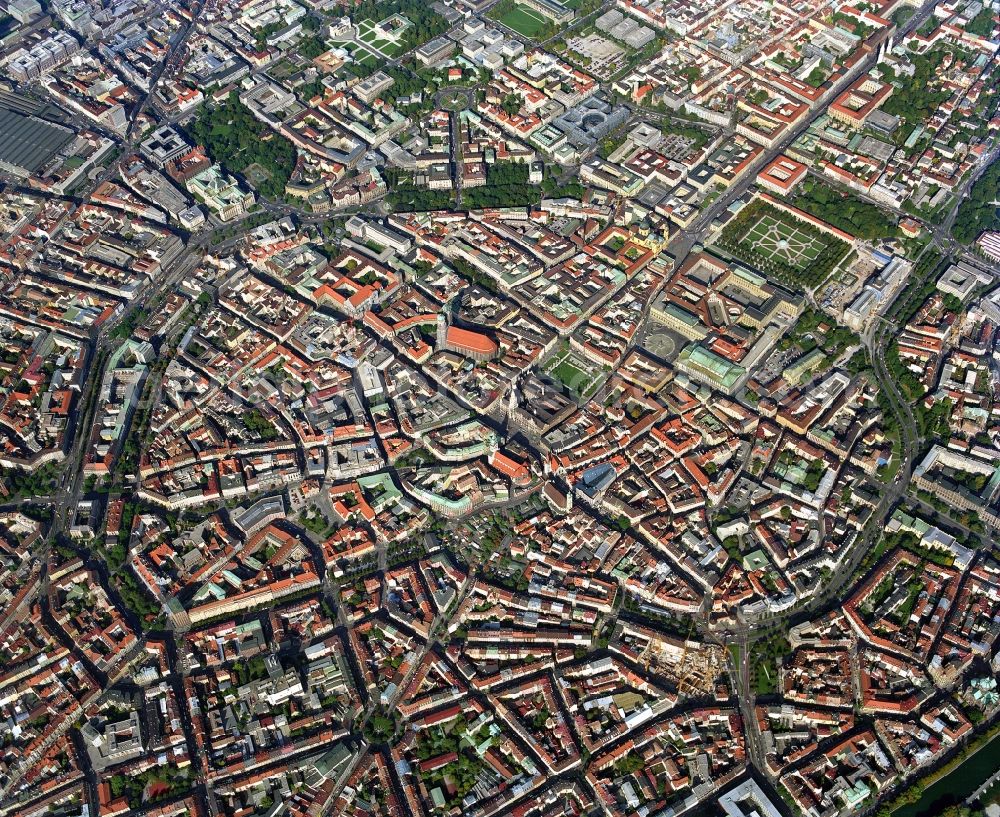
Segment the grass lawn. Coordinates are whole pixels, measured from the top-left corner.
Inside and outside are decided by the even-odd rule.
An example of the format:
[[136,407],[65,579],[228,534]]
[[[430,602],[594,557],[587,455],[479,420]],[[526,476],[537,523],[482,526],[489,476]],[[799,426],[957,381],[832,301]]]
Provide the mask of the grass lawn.
[[552,370],[552,374],[565,384],[571,388],[576,388],[583,382],[587,380],[587,376],[581,371],[568,362],[564,360]]
[[300,67],[291,65],[293,64],[287,59],[283,59],[269,66],[269,72],[273,78],[281,80],[287,79],[301,71]]
[[573,392],[582,397],[588,396],[599,380],[600,371],[591,371],[592,364],[568,352],[564,352],[547,366],[547,373],[561,382]]
[[899,434],[894,432],[890,436],[892,448],[892,455],[889,463],[878,468],[876,472],[877,477],[884,483],[891,483],[900,469],[900,463],[902,452],[902,446],[899,438]]
[[376,23],[371,20],[366,19],[358,22],[358,38],[368,46],[379,51],[384,57],[393,58],[402,53],[403,48],[399,43],[392,40],[387,40],[382,37],[380,32],[376,30]]
[[836,235],[760,199],[755,199],[743,208],[726,226],[716,242],[716,246],[746,262],[768,277],[773,276],[788,286],[818,288],[851,253],[850,245]]
[[777,668],[772,664],[762,663],[759,667],[756,676],[756,692],[759,694],[771,694],[777,691]]
[[782,635],[775,634],[754,644],[751,649],[750,657],[750,682],[758,694],[772,694],[777,691],[779,667],[784,657],[791,652],[790,644]]
[[499,18],[499,22],[528,38],[532,38],[544,31],[547,26],[547,21],[538,13],[523,6],[516,6],[511,12]]
[[385,56],[391,58],[399,55],[403,50],[401,45],[395,42],[379,39],[377,39],[369,44],[379,51]]
[[390,58],[398,56],[402,51],[402,46],[398,43],[390,40],[384,39],[376,32],[374,24],[369,21],[362,21],[358,27],[358,39],[370,47],[378,51],[384,56]]
[[821,252],[823,245],[821,241],[794,226],[796,225],[771,214],[766,214],[756,223],[747,234],[746,239],[761,256],[781,261],[796,268],[803,269],[814,261]]

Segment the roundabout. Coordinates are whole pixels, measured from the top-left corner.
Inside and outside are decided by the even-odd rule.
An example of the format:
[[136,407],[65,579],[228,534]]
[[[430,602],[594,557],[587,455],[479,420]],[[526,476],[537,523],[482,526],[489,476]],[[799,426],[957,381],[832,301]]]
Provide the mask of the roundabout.
[[452,88],[438,92],[435,99],[437,107],[442,110],[456,113],[474,107],[474,90],[468,89]]

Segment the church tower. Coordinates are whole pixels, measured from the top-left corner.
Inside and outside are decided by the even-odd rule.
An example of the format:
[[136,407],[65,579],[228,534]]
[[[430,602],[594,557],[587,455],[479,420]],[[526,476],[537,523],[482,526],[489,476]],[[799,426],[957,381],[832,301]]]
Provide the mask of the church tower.
[[437,315],[436,340],[436,349],[440,351],[446,348],[448,327],[448,322],[445,313],[442,312]]

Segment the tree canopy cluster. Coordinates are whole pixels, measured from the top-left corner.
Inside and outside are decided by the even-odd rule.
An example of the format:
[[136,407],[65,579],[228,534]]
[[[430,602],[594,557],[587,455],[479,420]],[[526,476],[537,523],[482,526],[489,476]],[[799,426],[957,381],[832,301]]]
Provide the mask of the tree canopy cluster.
[[470,209],[525,206],[539,200],[541,194],[538,187],[529,184],[529,166],[525,163],[509,161],[501,161],[487,166],[487,184],[481,187],[465,190],[463,194],[463,202]]
[[845,326],[839,324],[826,313],[807,305],[796,323],[779,342],[779,349],[788,349],[795,345],[803,354],[818,348],[831,359],[835,359],[850,347],[860,344],[860,340],[856,333]]
[[432,5],[424,0],[363,0],[357,3],[344,3],[339,12],[357,21],[368,19],[378,22],[397,14],[404,16],[411,24],[403,33],[399,39],[400,53],[405,53],[446,32],[449,27],[447,21],[433,9]]
[[985,230],[1000,230],[1000,209],[996,203],[1000,198],[1000,161],[994,161],[971,188],[966,198],[961,204],[952,228],[952,234],[960,242],[969,243],[975,240]]
[[248,431],[255,436],[266,442],[275,439],[279,436],[278,433],[270,421],[258,408],[252,408],[242,415],[242,420]]
[[302,56],[310,60],[314,59],[324,53],[328,50],[328,45],[324,37],[320,35],[311,35],[301,39],[296,47],[297,52]]
[[897,80],[894,92],[882,105],[882,110],[887,114],[900,117],[911,127],[926,121],[951,95],[950,91],[940,89],[936,79],[936,71],[950,51],[943,48],[937,48],[925,54],[909,56],[914,67],[914,74],[909,77],[902,77]]
[[283,195],[285,186],[295,167],[296,151],[291,142],[255,119],[250,111],[234,93],[221,105],[203,105],[189,129],[197,142],[205,147],[211,157],[233,173],[242,174],[252,165],[258,165],[269,177],[256,185],[260,193],[272,199]]
[[796,207],[858,238],[869,240],[894,237],[898,235],[898,226],[875,205],[868,203],[853,195],[837,191],[827,185],[808,180],[803,185],[802,192],[790,202]]
[[508,117],[512,117],[518,114],[522,106],[522,100],[516,95],[511,93],[506,95],[500,103],[500,107]]
[[463,192],[463,205],[468,209],[479,209],[509,207],[524,207],[538,203],[540,198],[572,198],[581,199],[585,194],[585,188],[577,181],[562,183],[546,167],[546,174],[540,186],[529,182],[529,164],[509,161],[500,161],[487,167],[487,186],[469,189]]
[[449,209],[454,205],[452,190],[432,190],[427,188],[415,186],[411,176],[394,168],[386,168],[385,173],[388,192],[386,200],[395,212],[419,212],[443,209]]
[[697,150],[704,146],[711,138],[711,134],[699,127],[693,126],[680,125],[666,120],[661,127],[661,132],[668,137],[676,135],[692,140],[691,150]]
[[[767,275],[777,279],[794,288],[819,286],[848,253],[848,245],[843,241],[823,232],[810,223],[796,219],[760,200],[755,200],[743,208],[740,212],[724,229],[718,241],[719,246],[737,256]],[[794,223],[796,230],[823,244],[820,253],[811,261],[800,267],[794,266],[774,255],[766,255],[760,252],[755,244],[748,240],[749,233],[762,217],[769,214],[782,221]]]
[[994,12],[988,7],[983,7],[976,16],[965,25],[965,31],[971,34],[987,38],[992,36],[994,25]]

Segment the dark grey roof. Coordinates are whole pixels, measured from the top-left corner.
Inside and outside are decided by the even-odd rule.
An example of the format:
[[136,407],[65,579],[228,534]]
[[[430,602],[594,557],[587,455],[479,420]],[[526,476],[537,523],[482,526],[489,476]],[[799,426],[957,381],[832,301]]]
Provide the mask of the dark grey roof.
[[38,100],[29,96],[0,88],[0,108],[5,108],[27,116],[35,116],[54,123],[66,125],[70,124],[70,118],[67,112],[45,100]]
[[22,169],[27,173],[34,174],[48,162],[76,136],[69,128],[49,123],[32,116],[26,116],[6,108],[0,107],[0,162]]

